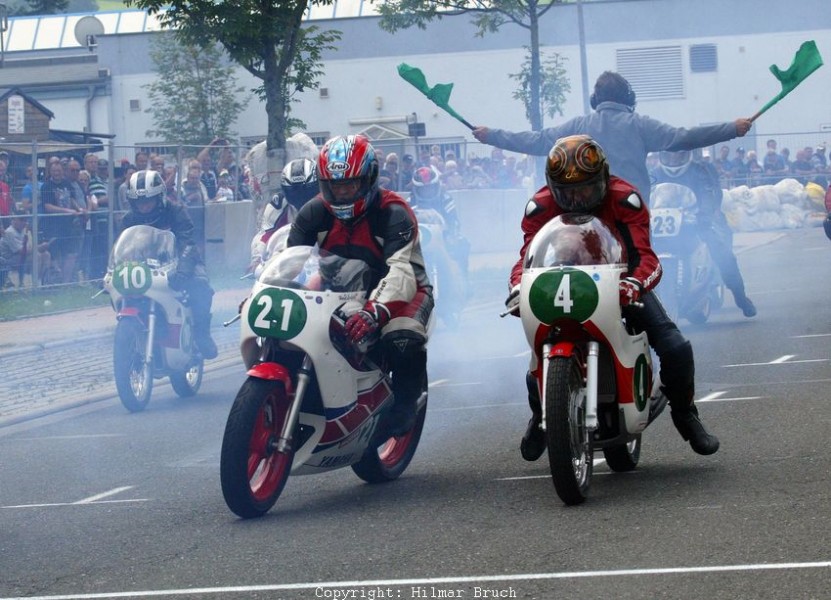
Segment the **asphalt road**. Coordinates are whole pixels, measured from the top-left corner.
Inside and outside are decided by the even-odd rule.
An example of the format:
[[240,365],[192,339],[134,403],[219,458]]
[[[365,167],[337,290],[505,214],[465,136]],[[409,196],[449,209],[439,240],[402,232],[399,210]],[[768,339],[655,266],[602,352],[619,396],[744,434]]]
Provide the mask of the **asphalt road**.
[[614,474],[598,463],[588,502],[566,508],[555,495],[545,459],[529,464],[519,457],[518,443],[528,417],[523,381],[528,355],[518,320],[497,318],[506,285],[502,279],[480,279],[457,332],[438,330],[430,345],[430,401],[424,435],[414,460],[399,481],[375,486],[364,484],[348,468],[317,476],[291,478],[275,508],[260,520],[240,521],[225,506],[219,486],[219,453],[225,417],[245,374],[236,366],[208,373],[199,396],[182,401],[167,387],[158,387],[146,412],[130,415],[114,398],[0,430],[0,598],[386,598],[510,597],[544,599],[590,598],[777,599],[827,598],[831,574],[831,507],[829,372],[831,243],[818,230],[796,231],[739,257],[750,292],[760,314],[748,320],[730,303],[702,327],[684,325],[697,357],[697,395],[703,419],[722,440],[721,450],[712,457],[696,456],[676,433],[666,414],[645,432],[641,463],[633,473]]

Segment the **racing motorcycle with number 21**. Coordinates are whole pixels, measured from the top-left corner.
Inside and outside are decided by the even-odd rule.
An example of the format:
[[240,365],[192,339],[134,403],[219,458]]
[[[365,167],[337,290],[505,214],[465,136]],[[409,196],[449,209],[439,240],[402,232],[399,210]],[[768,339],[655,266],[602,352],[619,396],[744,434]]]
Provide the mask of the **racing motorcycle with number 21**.
[[316,247],[300,246],[278,250],[264,266],[249,296],[240,308],[241,334],[241,353],[248,375],[231,407],[222,442],[220,471],[222,492],[229,508],[242,519],[263,516],[278,500],[290,474],[299,475],[320,473],[349,466],[365,482],[378,483],[394,480],[404,472],[415,454],[424,424],[427,402],[427,380],[417,403],[417,418],[412,428],[399,437],[386,436],[379,425],[393,401],[391,382],[377,340],[358,346],[349,341],[344,328],[346,320],[362,308],[377,276],[365,262],[318,251]]

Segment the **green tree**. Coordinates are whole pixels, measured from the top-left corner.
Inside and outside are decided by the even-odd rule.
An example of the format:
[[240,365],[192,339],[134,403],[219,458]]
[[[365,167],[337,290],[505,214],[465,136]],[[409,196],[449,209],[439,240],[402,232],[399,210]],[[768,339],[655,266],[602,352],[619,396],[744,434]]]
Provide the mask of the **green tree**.
[[[557,114],[562,116],[567,94],[572,90],[563,64],[566,59],[559,54],[555,52],[550,55],[543,54],[541,49],[540,61],[541,65],[541,88],[539,94],[541,112],[552,118]],[[519,73],[509,75],[509,77],[519,82],[519,88],[513,92],[513,98],[522,101],[526,109],[526,116],[530,122],[532,118],[532,106],[531,95],[532,79],[531,66],[532,60],[530,48],[526,47],[526,59]]]
[[286,138],[290,126],[289,113],[293,95],[306,89],[316,89],[319,85],[318,78],[322,71],[320,59],[325,50],[332,49],[341,36],[340,32],[332,30],[322,31],[316,26],[302,27],[302,21],[308,7],[312,5],[331,5],[334,0],[237,0],[233,2],[218,2],[214,0],[127,0],[128,6],[136,6],[158,15],[163,26],[174,29],[182,41],[195,45],[204,46],[219,42],[233,60],[263,83],[255,92],[265,101],[268,130],[266,139],[271,170],[278,170],[284,162]]
[[[373,0],[381,16],[380,27],[391,33],[414,26],[424,30],[429,22],[449,16],[468,14],[473,17],[472,23],[477,27],[476,35],[480,36],[497,31],[504,24],[512,23],[528,30],[530,35],[527,60],[521,72],[510,76],[520,81],[520,88],[513,96],[525,102],[526,112],[532,129],[539,132],[543,127],[543,112],[548,109],[560,110],[563,101],[559,99],[559,89],[564,93],[570,89],[565,71],[542,66],[539,38],[539,19],[561,0],[392,0],[380,2]],[[545,79],[558,74],[559,78],[554,83]]]
[[216,137],[229,138],[236,135],[229,129],[249,102],[249,98],[238,100],[245,87],[235,85],[234,67],[226,61],[221,49],[216,45],[201,47],[181,44],[174,34],[164,33],[155,38],[150,54],[156,68],[157,78],[150,84],[143,86],[147,91],[153,105],[145,111],[153,115],[155,129],[148,130],[146,134],[162,141],[171,141],[174,135],[176,141],[190,145],[206,145]]
[[69,0],[26,0],[29,7],[27,13],[31,15],[44,15],[64,13],[69,3]]

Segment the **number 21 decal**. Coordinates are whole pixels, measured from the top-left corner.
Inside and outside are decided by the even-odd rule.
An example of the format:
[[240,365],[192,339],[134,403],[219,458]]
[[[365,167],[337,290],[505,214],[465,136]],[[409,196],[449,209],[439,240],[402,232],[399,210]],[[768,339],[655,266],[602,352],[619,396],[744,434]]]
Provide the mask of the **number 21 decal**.
[[249,304],[248,313],[248,322],[253,331],[259,336],[283,339],[290,339],[298,335],[305,325],[307,320],[307,312],[303,300],[294,292],[283,289],[265,289],[255,296]]

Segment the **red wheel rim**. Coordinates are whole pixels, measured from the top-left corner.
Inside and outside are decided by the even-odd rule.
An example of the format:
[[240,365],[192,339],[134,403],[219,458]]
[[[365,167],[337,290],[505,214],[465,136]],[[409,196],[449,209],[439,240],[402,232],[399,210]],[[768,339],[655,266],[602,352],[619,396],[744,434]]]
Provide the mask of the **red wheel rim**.
[[387,440],[383,445],[378,448],[379,460],[386,468],[391,468],[397,465],[404,457],[409,447],[415,427],[401,437],[393,437]]
[[286,470],[290,468],[292,458],[290,453],[282,453],[272,449],[273,441],[279,437],[285,417],[285,411],[281,406],[282,394],[273,393],[265,398],[260,408],[252,431],[249,449],[247,471],[250,488],[254,498],[259,501],[267,500],[277,491],[284,481],[286,474]]

